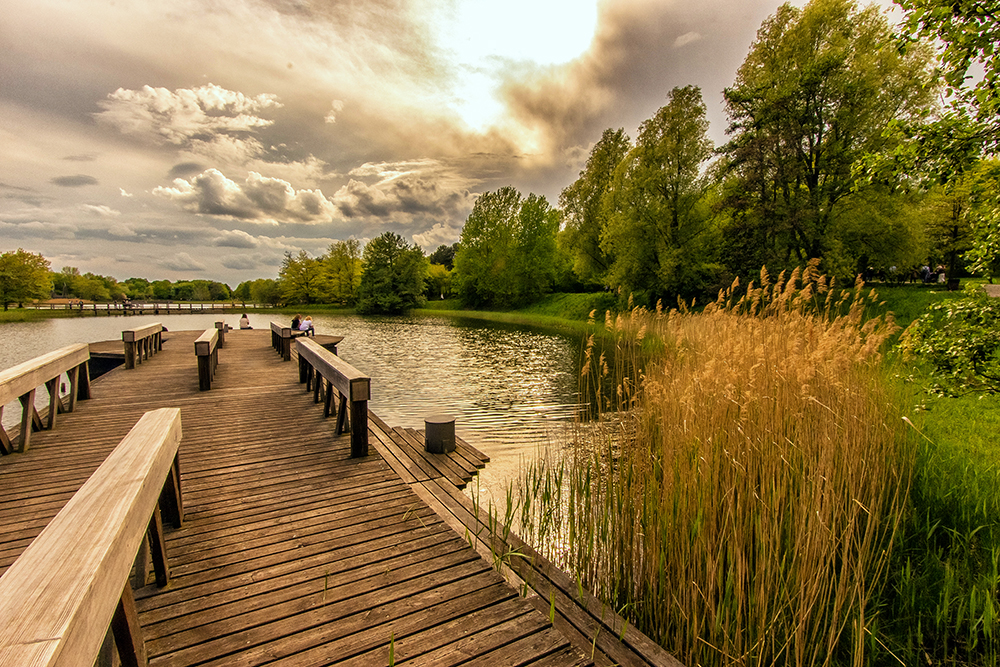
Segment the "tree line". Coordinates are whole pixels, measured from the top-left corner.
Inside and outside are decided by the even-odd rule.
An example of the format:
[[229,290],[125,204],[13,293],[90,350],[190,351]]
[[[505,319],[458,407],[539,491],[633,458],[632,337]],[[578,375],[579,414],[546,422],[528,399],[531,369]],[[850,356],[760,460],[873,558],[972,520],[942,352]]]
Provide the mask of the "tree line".
[[[813,0],[802,8],[785,4],[764,22],[724,98],[729,121],[726,144],[716,147],[709,138],[706,108],[700,88],[690,85],[671,89],[662,108],[641,124],[634,140],[621,128],[607,128],[594,145],[579,177],[560,192],[558,206],[509,186],[480,194],[456,242],[429,255],[390,231],[363,245],[356,240],[335,241],[322,256],[287,253],[277,278],[243,282],[235,289],[212,281],[150,282],[133,277],[122,283],[69,268],[50,275],[49,290],[95,300],[120,298],[227,299],[273,304],[343,304],[364,312],[401,312],[429,300],[456,296],[472,307],[507,308],[525,305],[552,291],[609,290],[643,305],[711,297],[738,277],[751,278],[765,266],[774,273],[819,258],[822,272],[850,282],[859,274],[906,280],[920,265],[943,266],[950,276],[964,270],[992,276],[1000,256],[1000,162],[994,159],[999,133],[994,37],[1000,36],[996,18],[983,3],[956,4],[938,0],[897,0],[906,16],[897,32],[875,6],[861,8],[852,0]],[[983,64],[986,75],[972,87],[966,83],[968,66],[975,61]],[[25,256],[6,252],[4,262],[21,262]]]

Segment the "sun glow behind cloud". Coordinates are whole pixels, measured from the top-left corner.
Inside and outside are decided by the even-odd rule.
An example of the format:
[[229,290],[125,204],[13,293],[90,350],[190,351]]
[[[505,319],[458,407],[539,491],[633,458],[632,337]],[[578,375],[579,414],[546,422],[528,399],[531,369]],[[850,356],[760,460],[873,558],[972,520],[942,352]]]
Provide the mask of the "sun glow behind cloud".
[[484,131],[500,123],[504,110],[496,92],[507,74],[514,68],[545,67],[567,63],[581,56],[591,45],[598,23],[598,0],[509,0],[501,5],[485,0],[460,0],[451,13],[440,16],[436,22],[438,44],[450,55],[456,69],[452,104],[471,129]]

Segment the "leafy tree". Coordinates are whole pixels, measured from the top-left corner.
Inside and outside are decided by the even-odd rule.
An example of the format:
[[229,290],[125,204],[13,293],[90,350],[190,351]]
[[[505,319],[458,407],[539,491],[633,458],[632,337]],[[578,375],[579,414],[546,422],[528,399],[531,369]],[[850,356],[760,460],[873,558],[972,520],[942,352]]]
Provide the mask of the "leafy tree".
[[[884,132],[890,121],[922,119],[930,108],[935,90],[930,51],[925,48],[913,48],[901,53],[885,18],[874,5],[859,10],[851,0],[811,0],[802,10],[787,4],[763,23],[733,86],[724,91],[733,137],[724,148],[729,177],[733,179],[726,191],[731,218],[724,233],[743,237],[768,265],[801,264],[810,258],[821,257],[827,265],[852,266],[865,251],[866,238],[856,239],[863,247],[846,247],[841,236],[841,213],[845,202],[863,187],[853,169],[863,155],[887,150],[891,140]],[[883,230],[870,224],[867,237],[878,236]]]
[[443,264],[430,263],[426,283],[425,294],[428,299],[439,299],[451,296],[452,272]]
[[276,306],[282,303],[282,290],[279,281],[272,279],[257,279],[249,283],[249,290],[253,302]]
[[152,286],[148,279],[131,277],[123,281],[123,288],[126,294],[130,299],[137,300],[141,300],[148,299],[152,294]]
[[223,301],[229,299],[231,293],[229,288],[226,284],[215,281],[208,281],[207,290],[208,288],[208,298],[214,301]]
[[171,298],[178,301],[191,301],[194,299],[195,289],[195,285],[190,281],[178,281],[172,285]]
[[360,241],[353,239],[345,241],[337,241],[331,245],[327,253],[321,260],[325,277],[325,295],[328,300],[347,305],[353,305],[356,300],[357,290],[360,284],[362,269]]
[[706,241],[708,212],[702,201],[708,185],[701,168],[712,155],[712,142],[707,138],[708,120],[700,89],[694,86],[673,89],[668,96],[668,103],[642,124],[635,145],[616,169],[611,195],[606,202],[611,211],[601,239],[601,250],[613,257],[608,281],[651,302],[660,297],[690,296],[710,279],[706,274],[712,272]]
[[251,301],[253,300],[251,292],[251,281],[244,281],[239,284],[233,292],[233,299],[239,301],[244,307],[247,301]]
[[577,180],[560,194],[559,204],[564,216],[565,225],[562,242],[572,258],[574,272],[583,283],[591,285],[603,285],[613,259],[601,245],[601,237],[606,225],[608,214],[606,199],[612,186],[615,172],[628,153],[631,147],[630,139],[623,129],[607,129],[593,148],[585,166]]
[[22,305],[25,300],[50,298],[52,286],[50,275],[50,262],[40,254],[32,253],[19,248],[18,250],[0,253],[0,299],[6,312],[12,302]]
[[454,265],[454,258],[459,246],[457,242],[451,245],[440,245],[428,258],[431,265],[444,265],[449,271],[453,269]]
[[74,267],[64,267],[57,273],[52,273],[53,290],[65,298],[76,294],[75,285],[80,276],[80,272],[78,268]]
[[362,260],[364,266],[358,291],[357,311],[363,314],[381,313],[398,314],[424,303],[423,289],[428,265],[422,250],[416,245],[409,246],[401,236],[392,232],[386,232],[367,243],[365,247]]
[[173,286],[169,280],[160,280],[152,282],[151,286],[152,294],[153,298],[162,301],[166,301],[174,298],[173,290]]
[[994,160],[981,161],[969,176],[969,202],[968,217],[971,234],[970,246],[963,257],[970,263],[969,269],[972,273],[988,276],[991,283],[1000,263],[1000,203],[997,199],[1000,194],[1000,161]]
[[90,301],[107,301],[111,300],[111,293],[106,282],[99,276],[89,272],[82,275],[80,279],[77,281],[76,294],[82,299]]
[[[1000,148],[1000,74],[1000,12],[995,2],[972,0],[961,2],[938,0],[894,0],[905,12],[904,29],[911,40],[926,39],[943,46],[939,55],[953,102],[949,111],[929,124],[904,129],[912,140],[908,143],[903,168],[915,165],[935,175],[941,183],[965,179],[966,170],[985,152],[995,154]],[[1000,192],[994,189],[991,194],[980,198],[977,212],[971,223],[974,230],[966,258],[971,262],[970,271],[990,275],[1000,251]],[[970,77],[973,66],[982,71],[982,77]]]
[[[979,123],[967,127],[957,135],[975,143],[982,143],[993,152],[1000,147],[1000,48],[1000,12],[994,0],[894,0],[905,12],[904,28],[911,40],[928,39],[944,46],[939,55],[944,71],[944,77],[956,102],[955,113],[961,113],[962,109],[970,110]],[[984,74],[971,86],[970,70],[976,64]]]
[[455,278],[461,298],[468,304],[501,307],[512,307],[533,301],[548,291],[554,278],[555,239],[560,220],[559,211],[551,208],[544,197],[531,194],[524,200],[515,188],[508,186],[495,191],[485,193],[478,198],[464,226],[455,259]]
[[305,251],[300,251],[297,256],[293,256],[290,252],[286,252],[279,274],[279,279],[283,297],[286,303],[293,303],[310,304],[322,301],[322,286],[324,278],[320,261],[314,258],[310,258]]

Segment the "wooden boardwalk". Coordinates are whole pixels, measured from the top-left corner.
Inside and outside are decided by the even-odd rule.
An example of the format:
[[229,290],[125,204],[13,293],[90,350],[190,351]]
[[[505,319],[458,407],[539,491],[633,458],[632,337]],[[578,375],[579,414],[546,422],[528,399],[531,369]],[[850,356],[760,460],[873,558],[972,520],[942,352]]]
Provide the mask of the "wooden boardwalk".
[[465,445],[449,457],[423,453],[418,432],[390,428],[373,415],[370,426],[371,455],[351,460],[349,436],[334,437],[335,419],[323,420],[322,409],[299,381],[297,364],[282,361],[270,348],[269,330],[229,331],[211,391],[199,392],[193,342],[199,332],[165,333],[164,349],[132,370],[117,369],[93,384],[93,399],[78,403],[76,411],[61,416],[57,430],[34,433],[30,452],[0,458],[0,572],[6,569],[90,475],[146,411],[161,407],[180,407],[183,433],[180,457],[186,518],[183,528],[169,531],[167,546],[172,579],[166,590],[150,583],[135,592],[151,665],[482,664],[506,665],[677,664],[651,648],[646,658],[623,648],[629,659],[614,658],[546,612],[550,602],[524,598],[470,545],[467,503],[458,491],[484,463],[483,457]]

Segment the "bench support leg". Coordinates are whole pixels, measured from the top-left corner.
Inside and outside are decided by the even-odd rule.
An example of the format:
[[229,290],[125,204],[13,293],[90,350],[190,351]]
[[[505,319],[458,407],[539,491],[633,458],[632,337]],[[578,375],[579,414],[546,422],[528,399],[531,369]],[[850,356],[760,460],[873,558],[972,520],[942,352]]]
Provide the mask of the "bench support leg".
[[124,667],[146,667],[148,663],[148,657],[142,636],[133,594],[130,584],[126,582],[122,594],[111,623],[111,628],[120,659]]
[[147,531],[149,538],[151,553],[157,585],[162,588],[168,586],[170,578],[161,514],[159,506],[155,506]]
[[164,484],[160,498],[160,507],[167,520],[176,528],[181,528],[183,524],[184,514],[180,478],[179,453],[175,458]]

